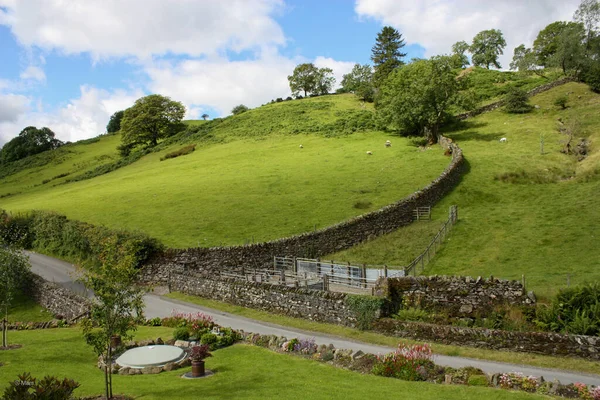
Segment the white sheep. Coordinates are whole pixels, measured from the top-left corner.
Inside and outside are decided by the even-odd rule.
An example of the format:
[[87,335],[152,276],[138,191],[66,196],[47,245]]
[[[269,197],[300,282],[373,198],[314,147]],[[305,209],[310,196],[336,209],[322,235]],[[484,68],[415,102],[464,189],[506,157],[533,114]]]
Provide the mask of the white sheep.
[[505,137],[502,138],[498,141],[503,142],[507,142],[507,138]]
[[301,144],[300,143],[299,148],[303,148],[303,145]]
[[368,155],[372,155],[372,152],[371,151],[367,151],[366,154]]
[[385,143],[385,147],[391,147],[391,141],[389,140],[388,139]]

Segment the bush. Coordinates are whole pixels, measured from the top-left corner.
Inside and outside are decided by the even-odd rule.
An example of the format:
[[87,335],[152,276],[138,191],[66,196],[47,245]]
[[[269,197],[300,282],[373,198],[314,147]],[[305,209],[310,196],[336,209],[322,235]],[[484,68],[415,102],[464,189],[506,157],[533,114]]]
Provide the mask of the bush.
[[568,97],[565,95],[559,97],[554,101],[554,105],[561,108],[562,109],[566,109],[567,107]]
[[473,375],[468,377],[468,385],[471,386],[488,386],[489,384],[487,377],[484,375]]
[[384,300],[380,298],[372,296],[354,295],[348,295],[346,298],[346,302],[352,311],[356,314],[357,322],[357,327],[362,330],[370,329],[374,321],[379,318],[382,305],[383,307]]
[[50,399],[55,400],[67,400],[72,398],[73,391],[81,385],[73,380],[65,378],[61,381],[55,377],[47,376],[39,381],[28,373],[22,373],[17,379],[10,382],[8,387],[4,391],[3,399],[10,400],[20,400],[29,399],[33,400],[37,399],[44,400]]
[[504,110],[510,113],[525,113],[530,112],[533,108],[529,103],[527,92],[519,88],[512,88],[507,94],[504,99],[505,101],[505,105]]
[[434,366],[432,359],[432,351],[428,344],[418,345],[408,345],[400,343],[396,351],[383,356],[378,356],[372,371],[374,375],[393,377],[404,380],[413,381],[421,381],[426,380],[426,374],[428,369],[432,369]]
[[250,109],[246,106],[242,104],[239,105],[234,107],[231,112],[232,112],[233,115],[237,115],[245,112],[249,110]]
[[200,339],[201,344],[205,344],[210,345],[215,344],[218,340],[218,336],[212,333],[206,333],[202,335]]
[[398,311],[394,318],[404,321],[423,322],[431,322],[433,319],[431,315],[426,311],[422,309],[418,308],[414,308],[410,307],[411,308],[402,309]]
[[190,336],[189,328],[185,327],[178,327],[180,328],[176,328],[173,334],[174,339],[177,340],[188,340]]
[[163,160],[174,158],[192,153],[195,150],[196,144],[192,144],[183,147],[175,151],[165,154],[162,158],[161,156],[160,161],[165,161]]

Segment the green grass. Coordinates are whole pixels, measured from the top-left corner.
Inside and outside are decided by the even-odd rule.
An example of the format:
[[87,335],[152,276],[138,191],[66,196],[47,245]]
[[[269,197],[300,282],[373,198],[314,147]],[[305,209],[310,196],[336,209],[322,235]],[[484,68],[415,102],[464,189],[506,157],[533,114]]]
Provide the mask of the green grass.
[[[600,154],[597,143],[600,139],[600,96],[591,92],[584,84],[570,83],[534,97],[530,102],[542,107],[528,114],[513,115],[498,111],[482,115],[447,130],[446,134],[462,147],[469,169],[459,186],[434,209],[433,218],[441,224],[447,217],[449,205],[458,204],[459,221],[440,251],[426,269],[425,274],[488,276],[520,280],[523,273],[528,288],[545,298],[552,295],[560,288],[566,286],[568,274],[572,285],[600,280],[600,259],[597,246],[600,235],[600,208],[596,205],[600,190]],[[423,238],[411,236],[414,225],[358,246],[347,253],[352,262],[388,263],[392,260],[403,260],[406,248],[417,248],[423,244]],[[576,138],[588,136],[592,144],[590,156],[582,162],[560,152],[566,138],[556,130],[558,117],[565,121],[580,119],[581,129]],[[569,108],[562,110],[553,105],[555,98],[569,92]],[[540,134],[544,134],[544,154],[540,155]],[[395,236],[400,239],[397,247],[393,246]],[[507,137],[508,143],[499,143],[501,137]],[[498,179],[506,175],[514,177],[507,180]]]
[[[193,399],[202,398],[295,399],[299,398],[322,399],[356,399],[397,397],[400,392],[404,397],[414,399],[479,399],[483,397],[490,399],[530,399],[542,397],[497,389],[410,382],[361,374],[340,369],[324,364],[288,355],[275,353],[266,349],[239,344],[228,348],[215,351],[207,361],[207,368],[214,371],[216,375],[200,380],[184,380],[179,377],[185,370],[167,372],[157,375],[113,376],[114,393],[121,393],[145,399]],[[6,364],[0,368],[0,391],[19,374],[26,371],[38,378],[49,374],[74,379],[82,385],[75,393],[78,397],[103,393],[103,373],[96,366],[96,359],[90,347],[85,344],[80,331],[75,328],[61,329],[11,332],[12,341],[23,345],[21,349],[2,352],[2,362]],[[137,337],[154,338],[165,333],[163,328],[142,328]]]
[[[395,348],[400,340],[407,343],[418,343],[408,339],[392,337],[372,332],[360,330],[342,326],[289,317],[267,312],[187,295],[180,293],[169,293],[167,297],[257,320],[303,330],[323,333],[358,341]],[[435,353],[446,355],[528,365],[546,368],[554,368],[589,373],[600,374],[600,362],[589,361],[577,358],[547,356],[536,354],[501,351],[437,344],[431,344]]]
[[[8,318],[8,322],[44,322],[53,319],[53,315],[38,304],[30,297],[22,294],[18,294],[11,303],[11,307],[9,307]],[[4,314],[4,310],[2,310],[2,317]]]
[[[350,112],[368,113],[352,95],[340,96],[326,96],[313,99],[272,104],[220,121],[209,121],[201,125],[215,124],[211,134],[222,139],[220,143],[205,144],[189,155],[160,162],[162,156],[181,147],[181,143],[176,143],[160,152],[149,154],[133,164],[93,179],[52,187],[46,185],[31,187],[41,179],[73,168],[61,164],[48,169],[43,176],[25,171],[12,177],[20,182],[0,183],[0,192],[23,192],[18,195],[0,199],[0,207],[16,212],[31,209],[49,209],[65,214],[70,218],[121,229],[142,231],[161,240],[169,247],[186,247],[242,244],[252,241],[266,241],[325,227],[394,202],[423,187],[440,174],[449,162],[440,149],[420,151],[407,139],[376,131],[342,134],[330,126]],[[84,148],[103,147],[93,150],[96,154],[108,151],[108,145],[118,145],[118,136],[110,136]],[[393,142],[392,148],[384,148],[384,142],[389,139]],[[306,129],[313,134],[293,133],[298,129]]]

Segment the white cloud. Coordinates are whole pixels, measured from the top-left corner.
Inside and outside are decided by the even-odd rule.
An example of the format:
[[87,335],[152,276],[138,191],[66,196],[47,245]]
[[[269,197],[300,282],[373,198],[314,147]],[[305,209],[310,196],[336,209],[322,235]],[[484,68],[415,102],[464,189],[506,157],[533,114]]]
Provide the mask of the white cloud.
[[318,55],[314,62],[315,66],[319,68],[332,68],[333,72],[336,82],[335,88],[340,88],[343,76],[344,75],[350,72],[355,64],[355,62],[342,61],[338,61],[331,58],[326,58]]
[[43,82],[46,80],[46,76],[44,72],[41,68],[34,66],[29,66],[20,74],[20,78],[24,80],[34,80],[36,81]]
[[20,116],[28,110],[30,101],[28,98],[22,95],[10,94],[0,94],[0,123],[9,122],[14,122],[18,120]]
[[[140,89],[127,92],[123,90],[108,91],[88,86],[80,86],[80,97],[70,100],[67,105],[56,110],[48,111],[41,111],[39,105],[36,111],[28,111],[28,104],[32,101],[24,96],[12,95],[0,95],[0,143],[5,142],[16,136],[25,126],[49,127],[56,135],[60,139],[64,141],[75,141],[96,136],[105,132],[109,118],[115,112],[130,107],[136,99],[145,95]],[[17,104],[18,99],[22,106],[11,114],[12,118],[2,118],[4,109],[3,99],[7,98],[6,103]]]
[[406,1],[390,0],[356,0],[355,11],[360,16],[373,18],[398,29],[409,44],[418,43],[426,49],[426,56],[449,53],[453,43],[462,40],[470,42],[478,32],[488,29],[501,29],[507,42],[504,54],[500,59],[503,68],[508,68],[515,47],[523,43],[530,46],[540,30],[550,23],[559,20],[571,20],[580,0],[509,0],[497,1],[465,0],[459,1],[439,0]]
[[132,55],[140,58],[171,53],[195,56],[216,54],[225,49],[236,51],[259,48],[265,45],[283,44],[285,40],[282,30],[271,16],[283,7],[283,0],[229,0],[213,1],[179,0],[174,1],[150,0],[107,1],[103,0],[68,1],[48,0],[24,0],[14,1],[0,0],[0,20],[0,24],[7,25],[20,43],[26,46],[37,46],[44,49],[62,51],[68,54],[88,52],[96,59]]

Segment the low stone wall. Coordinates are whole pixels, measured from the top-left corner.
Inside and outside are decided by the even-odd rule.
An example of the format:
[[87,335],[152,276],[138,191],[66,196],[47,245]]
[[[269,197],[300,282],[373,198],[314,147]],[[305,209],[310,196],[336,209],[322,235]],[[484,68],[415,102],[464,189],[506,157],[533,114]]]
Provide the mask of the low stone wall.
[[143,283],[167,283],[169,271],[180,271],[189,269],[209,271],[214,268],[222,269],[237,266],[243,266],[251,268],[262,268],[272,264],[274,256],[289,256],[313,258],[349,248],[369,239],[394,231],[413,222],[413,210],[417,207],[434,205],[456,186],[460,180],[464,163],[464,159],[460,148],[448,140],[442,144],[452,152],[452,160],[440,176],[424,188],[397,202],[380,209],[316,231],[272,241],[241,246],[206,248],[196,248],[184,250],[170,249],[156,256],[140,271],[139,280]]
[[374,330],[385,335],[439,343],[453,345],[477,347],[489,349],[536,353],[548,355],[579,357],[594,360],[600,360],[600,337],[576,335],[567,335],[543,332],[518,332],[495,330],[480,328],[470,328],[401,321],[390,319],[380,319],[374,323]]
[[391,314],[404,307],[416,307],[434,311],[438,310],[447,313],[449,317],[486,316],[497,306],[505,304],[529,306],[535,304],[535,298],[532,293],[528,295],[520,282],[497,279],[492,277],[488,279],[457,276],[425,276],[409,277],[383,278],[376,284],[375,293],[388,299]]
[[355,326],[356,316],[346,303],[347,294],[335,292],[327,292],[303,288],[294,288],[269,284],[239,281],[231,278],[214,279],[188,274],[172,274],[171,289],[172,290],[237,305],[315,321],[351,326]]
[[69,320],[82,314],[89,310],[89,303],[87,299],[68,290],[54,283],[49,282],[37,275],[31,274],[30,282],[27,289],[29,293],[35,300],[39,304],[57,316]]

